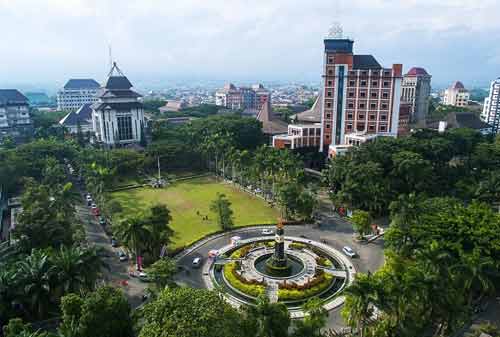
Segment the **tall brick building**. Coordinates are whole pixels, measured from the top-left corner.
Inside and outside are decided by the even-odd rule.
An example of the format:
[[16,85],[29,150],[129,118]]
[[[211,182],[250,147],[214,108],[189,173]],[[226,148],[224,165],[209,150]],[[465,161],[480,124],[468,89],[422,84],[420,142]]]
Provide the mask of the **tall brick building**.
[[382,67],[372,55],[357,55],[353,53],[353,40],[340,37],[327,37],[324,41],[323,94],[322,114],[321,118],[322,128],[320,150],[327,151],[332,155],[342,152],[347,145],[356,145],[373,139],[377,136],[396,136],[398,131],[402,74],[402,64],[394,64],[391,69]]

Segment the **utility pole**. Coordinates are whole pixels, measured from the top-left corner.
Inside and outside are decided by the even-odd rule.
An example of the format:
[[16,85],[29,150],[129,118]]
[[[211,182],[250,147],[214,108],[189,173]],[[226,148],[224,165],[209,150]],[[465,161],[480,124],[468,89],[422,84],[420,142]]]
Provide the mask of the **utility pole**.
[[158,173],[158,182],[160,182],[161,178],[160,163],[160,158],[158,155],[157,159]]

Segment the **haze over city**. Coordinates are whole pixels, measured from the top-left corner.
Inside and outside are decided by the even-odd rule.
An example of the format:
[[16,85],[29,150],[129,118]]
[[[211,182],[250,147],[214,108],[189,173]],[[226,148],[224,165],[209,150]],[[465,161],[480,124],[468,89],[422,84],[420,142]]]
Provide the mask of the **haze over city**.
[[282,0],[260,1],[160,1],[148,0],[134,1],[54,0],[41,2],[36,0],[0,0],[0,29],[4,32],[0,52],[0,85],[5,86],[27,86],[57,88],[64,84],[68,77],[92,77],[103,80],[109,68],[109,47],[111,43],[113,57],[139,86],[146,87],[165,80],[299,81],[320,83],[323,39],[333,21],[342,23],[345,34],[355,40],[354,48],[358,54],[373,53],[384,66],[401,62],[406,70],[415,65],[424,67],[433,75],[433,86],[444,87],[458,78],[470,87],[486,85],[491,79],[491,74],[500,68],[500,46],[497,42],[500,35],[500,22],[497,18],[500,8],[500,2],[495,0],[471,1],[459,0],[379,1],[308,1]]

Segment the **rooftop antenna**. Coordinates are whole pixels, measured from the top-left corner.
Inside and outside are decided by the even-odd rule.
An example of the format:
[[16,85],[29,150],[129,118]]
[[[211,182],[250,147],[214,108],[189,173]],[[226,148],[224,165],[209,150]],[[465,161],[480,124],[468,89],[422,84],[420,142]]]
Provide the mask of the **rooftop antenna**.
[[110,42],[108,46],[109,58],[109,68],[111,69],[113,65],[112,51],[112,47]]

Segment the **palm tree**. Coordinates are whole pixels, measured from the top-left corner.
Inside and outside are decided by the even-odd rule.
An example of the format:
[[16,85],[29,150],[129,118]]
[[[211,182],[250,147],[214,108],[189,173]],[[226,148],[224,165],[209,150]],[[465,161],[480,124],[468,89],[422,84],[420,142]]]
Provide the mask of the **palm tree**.
[[363,337],[367,323],[373,314],[373,307],[371,304],[374,297],[374,280],[371,274],[357,274],[356,278],[352,284],[347,288],[345,290],[346,297],[344,309],[343,309],[342,313],[348,324],[359,331],[361,337]]
[[52,261],[55,267],[55,274],[59,285],[61,286],[64,293],[76,292],[81,289],[84,283],[84,278],[83,274],[84,270],[84,262],[82,258],[82,250],[77,247],[71,247],[61,246],[58,252],[53,256]]
[[134,252],[136,259],[140,256],[141,250],[145,245],[151,238],[151,233],[149,229],[145,224],[144,218],[140,217],[134,217],[121,222],[114,230],[115,234],[128,248]]
[[46,313],[46,309],[50,301],[51,289],[50,281],[54,271],[54,266],[50,263],[48,255],[39,250],[33,250],[31,254],[23,260],[19,262],[16,276],[20,279],[23,286],[23,289],[32,310],[35,314],[37,319],[43,319]]

